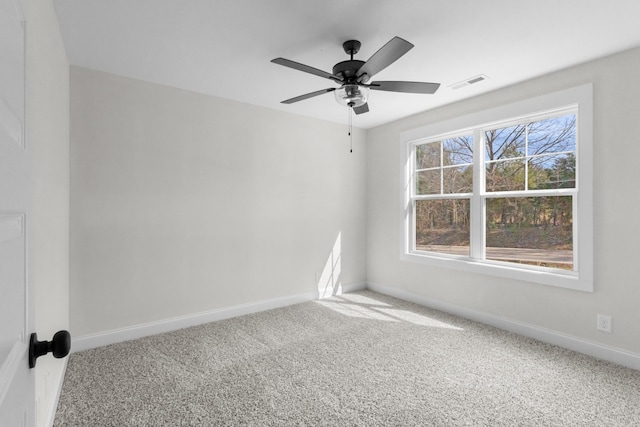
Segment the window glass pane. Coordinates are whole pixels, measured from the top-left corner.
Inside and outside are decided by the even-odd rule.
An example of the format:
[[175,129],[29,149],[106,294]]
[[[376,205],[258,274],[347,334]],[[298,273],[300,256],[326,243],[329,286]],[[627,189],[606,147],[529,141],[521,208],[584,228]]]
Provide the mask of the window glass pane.
[[416,200],[415,214],[416,230],[416,251],[429,251],[457,255],[469,256],[470,236],[470,203],[468,199],[458,199],[454,200]]
[[441,154],[440,143],[439,141],[420,145],[416,146],[416,169],[424,169],[437,167],[441,167],[440,156]]
[[494,162],[486,164],[486,192],[511,191],[516,191],[525,190],[525,164],[524,160],[508,160],[506,161]]
[[549,197],[531,197],[486,199],[486,259],[569,270],[573,270],[573,239],[572,196],[553,196]]
[[455,193],[468,193],[472,192],[473,168],[471,164],[467,166],[463,166],[446,168],[443,169],[443,192],[448,194]]
[[485,132],[485,160],[489,161],[503,159],[525,156],[526,142],[526,124],[490,130]]
[[472,134],[443,140],[443,166],[469,164],[473,162],[473,139]]
[[416,173],[417,177],[416,182],[416,195],[441,194],[441,169],[436,169],[434,170],[421,171]]
[[567,154],[560,154],[540,156],[529,160],[528,173],[528,189],[547,189],[570,188],[575,188],[576,180],[576,158],[572,152]]
[[530,123],[528,129],[528,155],[532,156],[537,154],[552,153],[575,151],[576,143],[576,118],[575,114],[565,115],[566,116],[555,117]]

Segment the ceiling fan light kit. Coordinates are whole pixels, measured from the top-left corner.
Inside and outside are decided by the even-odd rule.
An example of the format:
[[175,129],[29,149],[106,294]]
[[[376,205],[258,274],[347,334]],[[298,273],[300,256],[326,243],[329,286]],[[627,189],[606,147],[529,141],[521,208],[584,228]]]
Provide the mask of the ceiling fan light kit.
[[347,107],[360,107],[367,103],[369,92],[369,87],[352,84],[345,84],[334,91],[336,101],[341,105]]
[[338,104],[351,108],[357,115],[370,111],[367,102],[369,98],[369,90],[375,90],[395,92],[423,94],[432,94],[436,92],[440,85],[439,83],[414,82],[402,81],[374,81],[369,83],[371,77],[389,66],[415,46],[400,37],[394,37],[366,61],[354,60],[353,56],[358,53],[362,43],[356,40],[349,40],[343,43],[343,49],[350,59],[340,62],[333,67],[331,73],[283,58],[274,58],[271,62],[328,79],[340,84],[340,88],[329,88],[316,91],[282,101],[282,103],[289,104],[297,102],[333,91]]

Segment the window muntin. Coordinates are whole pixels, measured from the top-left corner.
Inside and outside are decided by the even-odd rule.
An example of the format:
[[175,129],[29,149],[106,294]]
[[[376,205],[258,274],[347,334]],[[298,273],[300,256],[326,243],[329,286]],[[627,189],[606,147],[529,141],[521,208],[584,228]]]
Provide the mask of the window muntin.
[[[471,258],[473,253],[481,255],[479,260],[515,265],[521,268],[574,272],[575,262],[574,244],[575,234],[573,219],[576,199],[577,108],[573,107],[557,112],[495,123],[488,127],[478,126],[473,132],[414,142],[412,152],[413,179],[416,185],[412,194],[413,242],[411,250],[417,253],[436,253],[448,256]],[[473,230],[471,218],[474,214],[481,216],[484,230]],[[483,183],[474,190],[474,167],[483,172],[475,176]],[[474,160],[473,151],[475,137],[482,152]],[[479,241],[479,249],[472,252],[471,240]],[[480,203],[472,210],[472,197],[476,197]]]
[[416,200],[414,210],[415,233],[414,238],[414,251],[433,251],[446,254],[470,256],[470,195],[473,190],[473,134],[462,134],[428,141],[415,145],[413,158],[414,162],[414,175]]
[[414,155],[414,165],[416,189],[416,195],[470,193],[472,189],[473,165],[473,135],[460,135],[426,142],[415,146]]
[[519,123],[515,125],[498,126],[483,130],[484,139],[485,175],[486,179],[485,186],[486,192],[515,191],[524,191],[538,189],[563,188],[575,188],[576,121],[578,113],[574,112]]

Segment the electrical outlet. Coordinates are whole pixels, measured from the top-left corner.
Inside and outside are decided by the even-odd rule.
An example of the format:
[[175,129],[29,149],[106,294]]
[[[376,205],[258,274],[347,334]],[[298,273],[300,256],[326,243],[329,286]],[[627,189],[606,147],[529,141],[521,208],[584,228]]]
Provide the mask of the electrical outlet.
[[611,316],[604,315],[598,314],[597,317],[597,329],[604,332],[611,333],[612,331],[612,320]]

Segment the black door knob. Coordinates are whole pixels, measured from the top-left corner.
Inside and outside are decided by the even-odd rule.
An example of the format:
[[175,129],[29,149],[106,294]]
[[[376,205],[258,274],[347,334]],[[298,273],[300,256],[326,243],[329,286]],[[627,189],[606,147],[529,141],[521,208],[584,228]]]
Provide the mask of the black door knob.
[[52,352],[55,358],[63,358],[69,354],[71,343],[71,337],[69,332],[65,330],[61,330],[56,333],[51,341],[37,341],[37,333],[32,333],[30,337],[29,354],[29,367],[33,369],[36,365],[36,359],[41,356],[47,354],[48,352]]

